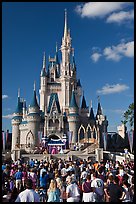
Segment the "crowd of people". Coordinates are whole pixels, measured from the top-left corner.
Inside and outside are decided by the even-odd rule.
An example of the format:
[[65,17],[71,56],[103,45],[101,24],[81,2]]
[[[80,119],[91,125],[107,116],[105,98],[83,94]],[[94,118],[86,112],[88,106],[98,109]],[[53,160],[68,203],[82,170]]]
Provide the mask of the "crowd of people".
[[44,160],[30,159],[30,161],[24,162],[20,159],[16,160],[18,161],[13,162],[13,161],[8,164],[2,163],[2,190],[3,202],[70,202],[134,202],[134,162],[130,161],[123,160],[123,162],[115,161],[104,160],[93,162],[90,160],[85,160],[77,159],[76,161],[57,159],[59,160],[53,160],[48,161]]

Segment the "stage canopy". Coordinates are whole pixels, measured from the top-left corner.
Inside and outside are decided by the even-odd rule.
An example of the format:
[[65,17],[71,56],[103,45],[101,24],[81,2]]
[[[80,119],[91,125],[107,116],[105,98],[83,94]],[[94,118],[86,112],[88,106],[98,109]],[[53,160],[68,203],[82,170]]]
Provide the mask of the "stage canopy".
[[48,143],[49,146],[53,146],[58,145],[56,146],[61,146],[66,145],[59,139],[55,140],[57,139],[51,139]]

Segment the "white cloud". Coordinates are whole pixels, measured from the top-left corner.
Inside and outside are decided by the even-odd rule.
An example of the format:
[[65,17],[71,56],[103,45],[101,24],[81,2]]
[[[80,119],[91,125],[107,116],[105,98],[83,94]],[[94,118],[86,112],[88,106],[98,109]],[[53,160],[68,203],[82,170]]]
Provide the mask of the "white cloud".
[[124,56],[129,57],[133,57],[134,55],[134,41],[130,41],[132,42],[125,43],[123,42],[117,45],[118,46],[113,46],[107,47],[103,50],[103,54],[106,58],[108,60],[118,61]]
[[103,86],[101,90],[97,90],[97,94],[101,94],[104,95],[108,94],[119,93],[123,91],[130,89],[129,88],[127,85],[123,84],[117,84],[113,85],[105,84],[107,85]]
[[91,59],[95,62],[97,62],[102,55],[102,54],[96,52],[91,55]]
[[127,12],[125,11],[121,11],[117,13],[113,13],[107,18],[106,22],[109,23],[119,23],[119,24],[124,22],[129,21],[133,19],[134,19],[134,10],[132,10]]
[[127,2],[88,2],[77,6],[76,8],[76,12],[80,14],[82,18],[83,17],[91,17],[89,18],[100,17],[98,18],[104,17],[109,14],[115,11],[120,10],[129,5],[131,3]]
[[115,46],[111,46],[113,47],[106,47],[103,52],[103,54],[106,58],[107,60],[111,60],[110,59],[114,61],[119,61],[121,59],[121,55],[117,52],[117,50]]
[[7,115],[3,115],[2,118],[11,119],[12,119],[13,115],[14,114],[9,114]]
[[104,48],[102,52],[100,48],[99,49],[99,50],[94,47],[92,49],[93,54],[91,55],[91,59],[95,62],[97,62],[98,61],[101,56],[102,58],[102,56],[106,58],[106,60],[112,60],[117,62],[121,60],[121,58],[125,57],[129,57],[130,58],[134,57],[134,41],[126,42],[125,44],[125,40],[121,40],[121,43],[117,45],[115,45],[109,46]]
[[4,99],[8,98],[8,95],[2,95],[2,99]]

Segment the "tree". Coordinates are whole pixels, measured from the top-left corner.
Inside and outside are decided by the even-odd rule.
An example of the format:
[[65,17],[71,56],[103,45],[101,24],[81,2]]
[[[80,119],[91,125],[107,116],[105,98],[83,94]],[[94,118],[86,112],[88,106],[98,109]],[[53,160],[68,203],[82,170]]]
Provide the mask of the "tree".
[[133,129],[134,125],[134,103],[131,103],[128,108],[128,110],[124,112],[124,116],[123,114],[124,119],[125,120],[121,121],[124,125],[129,124],[130,128]]

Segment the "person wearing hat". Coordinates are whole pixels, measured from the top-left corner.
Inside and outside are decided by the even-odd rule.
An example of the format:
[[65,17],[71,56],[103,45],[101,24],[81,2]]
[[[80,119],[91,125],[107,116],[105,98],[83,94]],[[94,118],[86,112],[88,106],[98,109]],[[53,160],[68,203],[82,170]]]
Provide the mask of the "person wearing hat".
[[26,182],[26,189],[20,193],[19,194],[16,200],[14,201],[17,202],[40,202],[40,198],[39,194],[38,194],[34,191],[32,187],[33,185],[33,183],[31,179],[27,179]]

